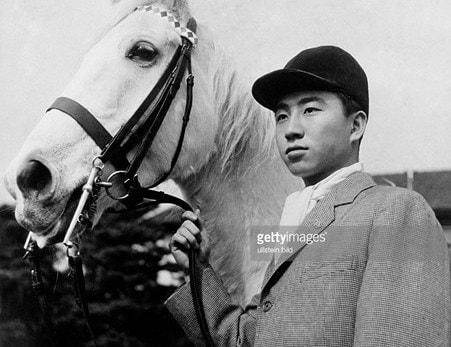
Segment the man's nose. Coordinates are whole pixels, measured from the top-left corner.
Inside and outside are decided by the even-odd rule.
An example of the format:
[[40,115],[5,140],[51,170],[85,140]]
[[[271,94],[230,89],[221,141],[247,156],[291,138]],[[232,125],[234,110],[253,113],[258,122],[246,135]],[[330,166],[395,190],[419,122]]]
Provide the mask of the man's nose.
[[288,141],[292,141],[304,137],[305,131],[303,126],[301,117],[295,115],[289,118],[287,126],[285,130],[285,137]]

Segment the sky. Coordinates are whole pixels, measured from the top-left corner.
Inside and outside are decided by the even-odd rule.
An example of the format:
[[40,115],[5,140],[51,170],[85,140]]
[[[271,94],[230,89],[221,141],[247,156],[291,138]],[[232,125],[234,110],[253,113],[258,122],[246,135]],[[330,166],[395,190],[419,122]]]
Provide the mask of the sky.
[[[190,4],[196,21],[209,27],[217,40],[243,70],[243,76],[250,83],[264,73],[283,67],[288,60],[303,49],[321,45],[337,45],[350,52],[362,65],[368,76],[370,88],[370,117],[361,150],[361,160],[369,173],[394,173],[409,170],[422,171],[451,170],[451,80],[451,2],[447,0],[422,1],[414,0],[276,0],[192,0]],[[0,117],[0,177],[3,176],[8,164],[18,152],[27,135],[42,117],[46,108],[59,94],[75,72],[84,53],[113,13],[110,0],[16,0],[3,3],[0,15]],[[1,180],[0,187],[0,202],[9,201]]]

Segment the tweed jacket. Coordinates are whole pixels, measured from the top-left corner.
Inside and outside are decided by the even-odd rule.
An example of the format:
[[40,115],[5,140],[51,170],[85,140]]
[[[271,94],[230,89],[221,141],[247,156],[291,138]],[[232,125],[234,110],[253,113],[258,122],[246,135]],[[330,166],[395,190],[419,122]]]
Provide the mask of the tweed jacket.
[[[308,244],[300,242],[292,244],[293,254],[282,254],[276,264],[270,262],[260,291],[245,308],[233,303],[214,270],[208,264],[202,268],[202,295],[206,317],[213,340],[219,346],[403,346],[416,347],[451,346],[450,264],[444,234],[431,208],[419,194],[406,189],[376,185],[369,174],[359,172],[351,175],[332,189],[313,209],[297,232],[323,234],[326,241]],[[192,302],[190,288],[185,283],[166,301],[166,305],[195,345],[203,345]]]

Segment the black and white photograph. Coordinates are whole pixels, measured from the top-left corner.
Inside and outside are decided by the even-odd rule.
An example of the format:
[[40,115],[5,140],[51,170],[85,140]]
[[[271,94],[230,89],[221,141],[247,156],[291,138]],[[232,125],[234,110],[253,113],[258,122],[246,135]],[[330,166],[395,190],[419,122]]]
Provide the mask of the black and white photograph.
[[444,0],[429,2],[416,0],[220,1],[194,0],[19,0],[3,2],[0,20],[0,347],[117,347],[174,346],[451,347],[451,91],[451,2]]

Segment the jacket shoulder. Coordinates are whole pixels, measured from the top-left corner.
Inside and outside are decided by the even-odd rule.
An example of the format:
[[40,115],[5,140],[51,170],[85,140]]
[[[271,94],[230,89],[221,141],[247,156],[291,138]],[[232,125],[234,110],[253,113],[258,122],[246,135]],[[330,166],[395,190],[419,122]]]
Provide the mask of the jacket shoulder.
[[371,190],[371,195],[373,198],[380,199],[388,200],[403,201],[407,202],[411,201],[428,205],[428,204],[422,195],[415,191],[405,188],[401,187],[397,187],[382,185],[374,185]]
[[364,199],[372,203],[376,215],[383,216],[410,224],[411,223],[423,223],[426,219],[430,221],[436,219],[435,214],[430,206],[422,195],[417,192],[405,188],[380,185],[375,185],[366,192]]

